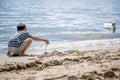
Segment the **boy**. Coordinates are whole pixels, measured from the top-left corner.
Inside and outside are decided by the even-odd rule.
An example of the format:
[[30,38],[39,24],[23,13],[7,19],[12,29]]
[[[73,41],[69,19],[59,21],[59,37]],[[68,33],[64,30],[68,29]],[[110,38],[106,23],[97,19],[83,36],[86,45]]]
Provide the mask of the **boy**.
[[13,55],[20,56],[24,56],[25,55],[25,51],[29,48],[32,42],[32,40],[41,41],[43,41],[47,44],[49,44],[49,41],[45,39],[43,39],[36,37],[30,35],[27,31],[26,25],[22,23],[19,23],[17,26],[17,33],[13,35],[8,43],[8,48],[7,55],[10,56],[11,56],[11,53],[13,53]]

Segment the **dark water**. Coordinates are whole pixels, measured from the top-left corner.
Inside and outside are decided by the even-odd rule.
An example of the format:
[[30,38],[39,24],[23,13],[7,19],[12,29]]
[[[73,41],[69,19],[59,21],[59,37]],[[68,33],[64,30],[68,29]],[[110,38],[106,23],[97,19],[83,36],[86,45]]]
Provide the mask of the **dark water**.
[[[33,35],[40,37],[49,39],[52,42],[58,42],[67,41],[65,42],[73,41],[90,40],[109,39],[113,39],[120,38],[120,0],[73,0],[0,0],[0,52],[3,53],[4,53],[7,48],[7,43],[11,35],[15,33],[16,31],[16,25],[21,22],[26,24],[29,32]],[[110,23],[115,22],[116,24],[116,30],[114,33],[110,30],[106,30],[103,25],[104,23],[108,23],[109,21]],[[33,47],[37,47],[38,45],[39,44],[35,42],[33,45]]]

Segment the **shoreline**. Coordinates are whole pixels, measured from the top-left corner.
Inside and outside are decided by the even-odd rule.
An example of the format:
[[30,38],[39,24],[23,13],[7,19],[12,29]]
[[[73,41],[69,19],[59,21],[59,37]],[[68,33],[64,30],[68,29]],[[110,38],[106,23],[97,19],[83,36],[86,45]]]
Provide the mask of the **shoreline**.
[[[108,39],[96,40],[92,40],[78,41],[62,41],[58,42],[60,41],[52,42],[48,45],[46,50],[49,52],[53,52],[54,50],[62,52],[72,50],[88,51],[91,50],[97,50],[105,48],[109,48],[114,47],[112,48],[119,47],[120,47],[120,38],[116,38],[118,39]],[[38,55],[42,55],[40,54],[44,53],[45,47],[47,45],[43,44],[41,46],[37,45],[36,46],[31,46],[29,50],[27,51],[28,55],[31,54]],[[37,42],[35,43],[37,44]]]
[[108,48],[105,48],[97,50],[80,51],[78,50],[70,50],[63,52],[55,51],[47,53],[49,54],[44,54],[35,56],[23,57],[8,57],[10,58],[4,56],[0,58],[0,79],[3,80],[14,80],[12,79],[19,80],[89,80],[87,79],[94,80],[104,80],[104,79],[108,80],[110,79],[115,80],[119,80],[120,76],[120,48],[118,47],[112,47]]
[[[105,48],[109,48],[114,47],[112,48],[119,47],[120,47],[120,38],[116,38],[114,39],[105,39],[95,40],[97,39],[93,40],[86,40],[82,41],[84,40],[78,41],[54,41],[56,42],[51,41],[51,42],[47,47],[46,51],[49,52],[53,52],[54,50],[62,52],[70,50],[75,50],[86,51],[93,50],[97,50]],[[29,50],[26,51],[26,54],[29,55],[33,54],[34,55],[39,55],[43,54],[45,50],[45,46],[46,46],[45,44],[41,42],[39,45],[38,42],[33,42],[33,43],[29,49]],[[1,52],[0,55],[4,55],[6,53],[7,47],[4,49],[1,48]]]

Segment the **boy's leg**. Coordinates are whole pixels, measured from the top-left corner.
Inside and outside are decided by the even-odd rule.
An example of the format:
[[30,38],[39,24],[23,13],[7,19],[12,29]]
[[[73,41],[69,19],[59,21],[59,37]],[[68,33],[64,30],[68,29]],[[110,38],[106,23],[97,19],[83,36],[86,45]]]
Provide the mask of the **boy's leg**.
[[[20,55],[19,54],[19,48],[15,47],[8,47],[7,55],[10,56],[14,54]],[[11,53],[12,53],[12,54],[11,55]]]
[[10,56],[11,56],[11,53],[13,53],[12,56],[13,54],[22,56],[26,54],[23,53],[28,49],[32,42],[33,41],[29,38],[27,39],[22,43],[20,47],[8,47],[8,50],[7,55]]
[[29,38],[28,39],[24,41],[21,45],[25,45],[24,46],[20,46],[24,48],[21,50],[19,51],[21,51],[19,55],[23,56],[24,54],[25,56],[25,51],[29,48],[32,42],[32,40],[33,39]]

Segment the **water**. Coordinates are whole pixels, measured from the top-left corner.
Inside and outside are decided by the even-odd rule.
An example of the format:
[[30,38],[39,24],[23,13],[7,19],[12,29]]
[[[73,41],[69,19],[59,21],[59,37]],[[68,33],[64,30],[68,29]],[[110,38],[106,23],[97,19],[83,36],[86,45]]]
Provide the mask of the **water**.
[[[21,22],[26,24],[28,29],[29,33],[38,37],[49,39],[51,44],[48,46],[47,50],[52,50],[50,51],[56,50],[78,49],[74,48],[79,45],[79,49],[83,49],[94,48],[96,46],[100,47],[102,43],[105,47],[111,46],[111,41],[115,46],[116,42],[119,44],[120,34],[120,0],[103,0],[105,1],[97,0],[51,0],[4,0],[0,0],[0,54],[6,52],[7,48],[7,43],[11,35],[15,33],[16,31],[16,25]],[[35,41],[28,52],[29,53],[41,53],[45,50],[44,49],[45,44],[41,42],[41,43]],[[116,30],[114,33],[110,30],[108,30],[104,29],[103,23],[112,22],[116,22]],[[95,46],[88,46],[92,44]],[[36,52],[33,51],[35,50]]]

